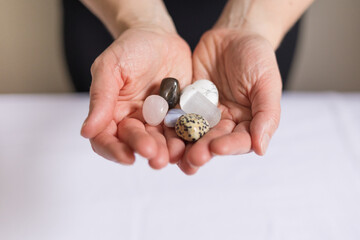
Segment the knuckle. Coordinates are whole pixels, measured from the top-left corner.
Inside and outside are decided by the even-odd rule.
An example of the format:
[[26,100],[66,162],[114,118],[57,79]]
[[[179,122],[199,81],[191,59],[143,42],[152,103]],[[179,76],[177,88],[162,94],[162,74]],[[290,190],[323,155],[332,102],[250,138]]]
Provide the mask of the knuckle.
[[101,69],[104,64],[104,61],[102,56],[98,56],[94,61],[92,65],[91,66],[90,71],[92,75],[93,77],[95,73],[100,69]]
[[98,59],[97,57],[91,66],[90,70],[92,75],[93,73],[94,75],[94,73],[98,67],[100,59],[99,61],[99,56]]
[[269,126],[272,131],[272,133],[275,132],[279,125],[280,121],[280,112],[278,111],[274,111],[274,113],[273,111],[269,117],[268,122]]

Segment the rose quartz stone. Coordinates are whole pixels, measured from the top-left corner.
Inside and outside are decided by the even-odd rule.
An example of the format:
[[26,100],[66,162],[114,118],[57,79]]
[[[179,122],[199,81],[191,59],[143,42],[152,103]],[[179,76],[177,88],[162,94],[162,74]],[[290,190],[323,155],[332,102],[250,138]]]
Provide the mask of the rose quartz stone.
[[149,125],[156,126],[160,124],[162,122],[166,115],[169,107],[167,101],[162,97],[158,95],[149,95],[145,100],[143,106],[142,112],[144,119]]

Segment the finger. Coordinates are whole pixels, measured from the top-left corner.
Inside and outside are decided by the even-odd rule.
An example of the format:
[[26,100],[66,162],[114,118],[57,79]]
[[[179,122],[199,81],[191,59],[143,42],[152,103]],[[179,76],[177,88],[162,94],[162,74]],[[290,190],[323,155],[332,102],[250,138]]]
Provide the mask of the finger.
[[189,148],[190,150],[193,144],[192,143],[188,143],[186,146],[185,150],[184,155],[177,163],[177,164],[181,171],[188,175],[192,175],[196,173],[197,172],[199,168],[194,166],[191,166],[186,159],[186,155],[187,155]]
[[188,151],[185,156],[190,165],[197,167],[199,167],[203,165],[209,161],[213,156],[212,152],[210,150],[210,143],[215,139],[221,136],[231,133],[235,125],[236,124],[232,121],[227,119],[223,119],[225,120],[222,120],[213,128],[200,139],[192,145],[192,146]]
[[[207,63],[209,60],[209,56],[208,54],[204,54],[203,50],[208,48],[204,46],[204,41],[200,40],[198,44],[195,48],[192,56],[193,70],[193,82],[200,79],[211,79],[209,74],[209,70],[204,63]],[[202,38],[204,37],[203,35]]]
[[252,113],[253,118],[250,125],[250,131],[252,139],[252,147],[256,154],[260,155],[264,155],[267,149],[270,140],[279,125],[280,117],[281,82],[279,72],[276,80],[270,79],[271,80],[259,82],[255,85],[251,95]]
[[130,118],[125,118],[118,124],[118,128],[117,135],[120,141],[128,145],[131,149],[139,154],[145,158],[150,159],[156,156],[158,151],[158,146],[155,140],[146,130],[144,124],[140,121],[136,119]]
[[81,134],[83,137],[90,138],[94,137],[106,128],[112,119],[116,103],[117,96],[119,95],[119,91],[122,86],[122,81],[120,78],[120,74],[116,75],[114,73],[114,60],[103,57],[97,59],[94,63],[91,69],[92,77],[92,82],[90,90],[90,101],[89,114],[82,127]]
[[184,141],[179,138],[173,128],[169,128],[165,126],[164,127],[164,135],[166,139],[168,149],[169,153],[169,159],[170,163],[177,163],[182,157],[184,153],[185,149],[185,145]]
[[133,151],[125,144],[119,141],[119,139],[115,136],[117,129],[115,122],[112,122],[107,129],[99,134],[94,138],[90,139],[91,144],[94,151],[101,156],[109,160],[123,164],[130,165],[134,163],[135,157]]
[[251,151],[251,137],[249,132],[250,124],[248,120],[237,125],[232,132],[226,135],[221,136],[213,140],[210,144],[210,150],[213,154],[220,155],[229,155],[242,154],[247,153]]
[[156,141],[158,150],[156,156],[150,159],[149,160],[149,165],[154,169],[160,169],[164,167],[168,164],[169,160],[169,155],[167,147],[166,140],[163,134],[162,126],[158,126],[154,127],[155,126],[146,125],[146,130],[155,140]]

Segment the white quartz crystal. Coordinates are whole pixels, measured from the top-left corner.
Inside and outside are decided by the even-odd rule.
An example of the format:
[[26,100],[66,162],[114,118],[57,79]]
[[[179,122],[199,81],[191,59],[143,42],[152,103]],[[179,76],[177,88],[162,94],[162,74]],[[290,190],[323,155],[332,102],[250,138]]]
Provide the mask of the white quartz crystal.
[[181,108],[183,104],[188,101],[189,97],[193,95],[194,91],[198,91],[211,101],[214,105],[218,106],[219,95],[218,91],[216,87],[211,81],[204,79],[200,80],[196,80],[193,84],[189,85],[182,90],[180,101]]
[[180,104],[183,111],[187,113],[195,113],[200,115],[206,119],[209,123],[211,127],[215,127],[213,126],[217,125],[221,118],[221,112],[209,99],[199,92],[197,91],[192,91],[188,93],[186,93],[186,98],[182,102],[180,98]]

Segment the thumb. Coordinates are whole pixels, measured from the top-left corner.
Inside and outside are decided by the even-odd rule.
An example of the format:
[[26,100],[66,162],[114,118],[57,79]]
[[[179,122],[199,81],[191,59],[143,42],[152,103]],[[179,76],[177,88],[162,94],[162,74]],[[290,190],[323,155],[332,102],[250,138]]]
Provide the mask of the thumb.
[[91,70],[92,78],[92,83],[90,89],[90,103],[89,112],[88,116],[84,122],[81,131],[81,135],[86,138],[92,138],[104,130],[112,120],[116,104],[116,100],[119,94],[120,88],[120,83],[119,79],[120,75],[119,73],[118,77],[114,75],[114,69],[111,68],[116,64],[107,63],[101,59],[97,59],[92,66]]
[[257,82],[257,83],[252,92],[251,100],[252,110],[252,114],[253,118],[250,125],[250,130],[252,141],[252,147],[256,154],[260,155],[264,155],[266,151],[269,144],[271,138],[279,125],[281,108],[280,106],[281,94],[281,89],[282,87],[280,74],[276,74],[278,79],[268,79],[262,82]]

